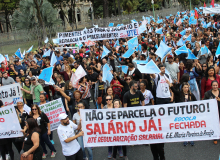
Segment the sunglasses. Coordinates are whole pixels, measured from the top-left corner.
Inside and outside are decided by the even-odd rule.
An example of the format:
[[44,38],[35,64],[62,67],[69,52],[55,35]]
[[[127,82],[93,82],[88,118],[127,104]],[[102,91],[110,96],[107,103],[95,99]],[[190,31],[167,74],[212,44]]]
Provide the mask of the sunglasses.
[[202,67],[206,67],[208,66],[204,66]]
[[106,101],[109,101],[113,99],[111,99],[106,99]]
[[34,110],[38,110],[36,109],[31,109]]
[[128,80],[132,80],[130,79],[125,79]]

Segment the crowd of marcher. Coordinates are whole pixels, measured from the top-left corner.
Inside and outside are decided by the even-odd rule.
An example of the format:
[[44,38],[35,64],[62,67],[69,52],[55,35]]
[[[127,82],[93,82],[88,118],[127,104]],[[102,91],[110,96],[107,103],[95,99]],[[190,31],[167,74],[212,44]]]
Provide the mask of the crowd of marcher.
[[[18,152],[24,157],[28,157],[33,156],[32,160],[39,160],[48,156],[55,157],[57,151],[54,145],[53,134],[50,130],[50,124],[47,115],[42,112],[38,106],[55,99],[61,98],[66,112],[58,116],[61,123],[57,130],[58,135],[62,146],[62,151],[67,160],[88,160],[98,159],[98,157],[93,157],[93,152],[92,148],[85,148],[83,142],[83,132],[81,128],[80,109],[88,109],[95,106],[98,109],[111,109],[123,107],[131,107],[195,101],[206,99],[217,99],[219,108],[220,98],[220,63],[217,51],[219,47],[220,33],[220,14],[203,14],[202,10],[198,10],[197,20],[197,24],[189,24],[190,18],[196,15],[189,11],[180,12],[175,15],[171,15],[163,19],[162,23],[158,23],[152,17],[150,23],[146,23],[147,31],[138,35],[138,43],[141,48],[137,50],[128,58],[121,57],[128,51],[128,40],[131,38],[122,38],[118,39],[119,45],[116,44],[117,39],[96,40],[94,46],[87,46],[83,43],[79,50],[67,49],[64,47],[80,47],[76,44],[61,45],[65,48],[61,50],[54,49],[58,45],[52,44],[47,44],[37,50],[26,53],[23,61],[17,57],[12,56],[6,66],[5,62],[1,62],[0,75],[0,86],[4,86],[19,82],[23,93],[23,101],[19,101],[15,107],[24,137],[14,138],[0,139],[0,148],[2,159],[15,159],[12,144],[14,144]],[[38,78],[43,69],[50,67],[50,62],[53,51],[55,53],[57,61],[55,64],[52,77],[55,85],[48,84],[43,80]],[[147,61],[153,60],[160,70],[160,74],[143,74],[137,67],[138,60]],[[119,156],[128,160],[126,146],[108,146],[106,157],[116,159],[117,151]],[[154,160],[165,160],[164,147],[164,143],[150,145]],[[74,88],[70,78],[80,65],[81,65],[88,74],[81,78],[78,83],[78,88]],[[168,46],[173,49],[163,57],[159,57],[156,52],[162,40]],[[103,67],[106,63],[109,67],[113,76],[112,82],[103,81]],[[187,53],[176,54],[175,50],[184,45],[192,52],[196,58],[190,59]],[[111,52],[102,59],[103,45]],[[31,112],[27,113],[24,109],[24,103],[31,107]],[[122,72],[121,65],[128,66],[127,73]],[[163,27],[163,34],[158,34],[154,31]],[[183,143],[184,146],[190,145],[195,146],[193,141]],[[43,56],[50,49],[50,56]],[[45,144],[49,147],[51,153],[48,153]],[[206,47],[209,49],[205,52],[201,49]],[[0,106],[4,108],[4,104],[0,100]],[[179,45],[178,41],[183,41],[183,45]],[[184,19],[181,23],[177,25],[180,19]],[[219,143],[215,139],[214,144]]]

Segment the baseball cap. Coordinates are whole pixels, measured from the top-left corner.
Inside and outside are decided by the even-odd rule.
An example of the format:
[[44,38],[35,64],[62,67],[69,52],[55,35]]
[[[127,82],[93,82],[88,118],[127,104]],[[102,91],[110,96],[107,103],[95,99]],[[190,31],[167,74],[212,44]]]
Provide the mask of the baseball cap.
[[172,58],[174,57],[172,55],[168,55],[167,59]]
[[69,116],[65,113],[61,113],[58,118],[60,119],[58,120],[62,120],[67,118]]
[[31,81],[36,80],[36,78],[37,77],[33,76],[31,77]]

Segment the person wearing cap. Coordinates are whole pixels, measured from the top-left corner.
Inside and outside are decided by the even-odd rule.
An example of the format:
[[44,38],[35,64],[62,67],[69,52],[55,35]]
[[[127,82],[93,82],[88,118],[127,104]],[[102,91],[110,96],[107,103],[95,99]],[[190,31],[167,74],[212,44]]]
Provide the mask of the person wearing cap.
[[[176,83],[176,82],[179,83],[180,77],[180,73],[179,68],[177,63],[174,63],[173,57],[173,56],[169,54],[171,53],[167,54],[164,58],[163,61],[162,61],[165,67],[168,71],[171,77],[173,82]],[[168,61],[169,62],[165,62],[166,56]]]
[[3,72],[2,84],[3,86],[11,84],[14,84],[15,82],[13,78],[8,76],[9,75],[5,72]]
[[[63,154],[66,158],[66,160],[83,160],[83,153],[77,140],[77,138],[83,136],[84,134],[84,132],[79,130],[81,130],[81,119],[78,125],[75,124],[71,121],[69,119],[67,115],[68,114],[62,113],[58,117],[61,123],[58,127],[57,130],[58,136],[60,140],[62,146],[62,150]],[[75,130],[81,131],[76,135],[75,134]]]
[[40,94],[43,93],[44,93],[44,91],[42,85],[38,83],[38,82],[35,76],[32,76],[31,78],[31,82],[30,91],[27,90],[23,88],[21,88],[21,90],[29,94],[32,94],[33,100],[33,104],[38,104],[40,101]]

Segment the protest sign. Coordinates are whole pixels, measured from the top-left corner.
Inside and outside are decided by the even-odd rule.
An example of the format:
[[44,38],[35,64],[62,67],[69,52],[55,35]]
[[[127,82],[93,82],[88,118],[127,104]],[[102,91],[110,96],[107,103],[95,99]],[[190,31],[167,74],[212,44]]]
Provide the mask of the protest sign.
[[4,105],[5,106],[17,104],[18,99],[19,101],[21,100],[23,101],[21,89],[19,88],[21,88],[19,83],[16,83],[14,84],[3,86],[0,87],[0,98],[2,101]]
[[21,137],[23,136],[23,133],[20,131],[22,130],[19,123],[18,117],[16,113],[15,109],[13,105],[11,105],[9,106],[0,108],[0,139],[6,138]]
[[210,8],[208,8],[204,7],[203,10],[204,15],[205,14],[216,13],[220,13],[220,7]]
[[47,116],[50,122],[50,130],[52,131],[57,129],[60,123],[60,119],[59,121],[58,117],[61,113],[65,113],[65,111],[61,98],[54,100],[42,105],[39,105],[41,111],[45,113]]
[[88,40],[95,41],[100,40],[113,39],[118,38],[116,39],[127,37],[131,37],[138,36],[139,34],[138,30],[139,26],[138,22],[134,22],[136,23],[132,23],[125,25],[117,27],[96,28],[84,29],[82,31],[78,31],[76,34],[76,31],[72,32],[64,32],[58,33],[59,44],[69,44],[78,43],[78,41],[83,42],[87,42]]
[[210,100],[196,101],[159,105],[146,106],[126,108],[113,109],[91,110],[93,109],[80,110],[80,114],[82,121],[82,128],[84,132],[84,146],[87,147],[110,146],[121,145],[128,145],[145,144],[190,141],[204,140],[219,139],[219,119],[217,102],[214,98]]

